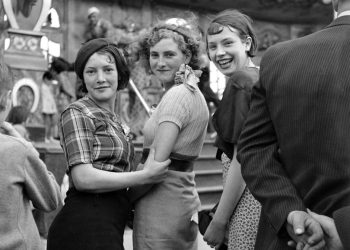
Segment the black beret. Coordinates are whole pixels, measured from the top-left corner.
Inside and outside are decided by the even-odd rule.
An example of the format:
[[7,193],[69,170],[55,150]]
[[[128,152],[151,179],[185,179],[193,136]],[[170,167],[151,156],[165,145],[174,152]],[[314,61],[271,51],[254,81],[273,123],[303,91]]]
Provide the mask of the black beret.
[[76,73],[79,77],[81,79],[83,79],[83,74],[84,68],[87,62],[91,55],[105,47],[112,46],[110,47],[115,47],[116,51],[117,49],[117,45],[110,40],[105,38],[98,38],[89,41],[83,44],[83,45],[78,52],[74,65],[74,69]]

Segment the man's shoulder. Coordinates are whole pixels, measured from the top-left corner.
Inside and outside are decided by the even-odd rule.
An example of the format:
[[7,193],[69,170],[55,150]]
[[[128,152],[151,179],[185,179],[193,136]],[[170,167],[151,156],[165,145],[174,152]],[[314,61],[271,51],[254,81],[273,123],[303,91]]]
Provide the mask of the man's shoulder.
[[292,50],[296,47],[300,46],[302,44],[306,43],[308,39],[305,38],[307,37],[303,37],[299,38],[283,41],[275,44],[268,48],[264,54],[268,54],[277,52],[281,52],[281,51],[285,52],[291,50]]
[[267,63],[274,67],[276,66],[271,62],[274,62],[279,65],[281,60],[283,61],[287,59],[290,60],[294,60],[299,57],[296,52],[304,51],[305,52],[304,56],[307,56],[311,50],[316,47],[316,43],[322,43],[324,40],[319,32],[316,32],[303,37],[298,38],[281,42],[274,45],[268,48],[265,52],[262,58],[261,64],[265,64]]

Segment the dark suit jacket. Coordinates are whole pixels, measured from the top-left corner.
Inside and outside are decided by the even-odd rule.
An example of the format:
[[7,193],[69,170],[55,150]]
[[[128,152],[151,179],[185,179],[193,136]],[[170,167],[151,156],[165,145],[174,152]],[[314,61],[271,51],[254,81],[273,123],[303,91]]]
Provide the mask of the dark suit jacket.
[[283,236],[286,235],[285,224],[288,213],[294,210],[304,210],[308,208],[318,213],[331,216],[334,210],[350,205],[350,16],[339,17],[323,30],[302,38],[278,44],[268,49],[262,58],[260,72],[260,80],[253,89],[251,107],[238,144],[238,158],[242,165],[242,174],[251,192],[262,205],[262,215],[259,226],[256,249],[289,249]]
[[346,207],[344,207],[338,210],[333,213],[333,216],[337,230],[343,245],[344,249],[345,250],[349,250],[350,248],[350,206]]

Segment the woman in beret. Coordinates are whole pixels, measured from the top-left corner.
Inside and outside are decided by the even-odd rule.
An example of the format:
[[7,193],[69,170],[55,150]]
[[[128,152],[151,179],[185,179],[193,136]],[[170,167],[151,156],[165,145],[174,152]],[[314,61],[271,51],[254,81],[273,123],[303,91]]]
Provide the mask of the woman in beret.
[[142,171],[133,172],[132,162],[134,155],[133,147],[128,137],[127,127],[115,113],[115,105],[118,91],[126,87],[129,80],[129,72],[123,55],[112,41],[104,38],[98,38],[85,43],[79,51],[76,58],[75,65],[76,74],[83,81],[83,89],[86,93],[85,97],[71,104],[62,112],[59,126],[61,143],[67,162],[67,172],[69,176],[69,188],[64,206],[51,225],[48,236],[47,250],[62,250],[123,249],[123,237],[126,220],[130,211],[130,205],[126,193],[127,187],[143,184],[160,182],[166,177],[169,160],[158,162],[154,161],[154,154],[152,150]]

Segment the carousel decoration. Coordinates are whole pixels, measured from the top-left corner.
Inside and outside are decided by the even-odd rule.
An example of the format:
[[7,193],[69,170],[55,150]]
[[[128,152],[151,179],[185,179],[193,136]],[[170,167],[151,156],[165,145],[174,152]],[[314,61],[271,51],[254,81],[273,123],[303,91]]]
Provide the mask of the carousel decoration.
[[51,0],[2,0],[4,9],[11,27],[7,31],[9,40],[9,44],[7,49],[4,52],[5,61],[13,68],[36,70],[43,70],[47,69],[47,62],[40,46],[42,37],[45,35],[40,31],[42,23],[46,20],[51,4]]
[[1,0],[7,17],[8,22],[7,26],[9,27],[6,31],[7,35],[5,36],[7,41],[5,46],[4,55],[4,60],[11,68],[15,70],[17,76],[22,75],[15,83],[12,95],[13,105],[22,105],[28,107],[32,114],[37,110],[40,98],[39,84],[36,82],[43,71],[47,70],[48,66],[48,62],[41,47],[41,41],[45,34],[41,32],[41,26],[46,21],[51,5],[51,0]]

